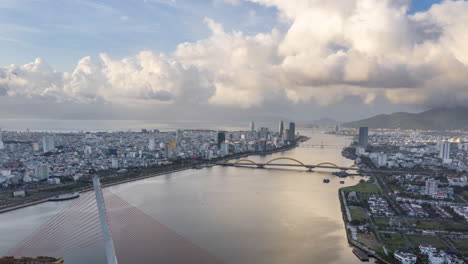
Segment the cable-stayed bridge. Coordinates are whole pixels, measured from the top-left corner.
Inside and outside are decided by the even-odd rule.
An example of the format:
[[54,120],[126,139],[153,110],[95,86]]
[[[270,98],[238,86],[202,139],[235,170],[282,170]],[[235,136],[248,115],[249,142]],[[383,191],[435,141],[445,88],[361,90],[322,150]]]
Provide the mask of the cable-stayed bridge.
[[[8,251],[6,256],[23,257],[31,257],[46,256],[61,258],[78,249],[92,246],[105,245],[107,263],[126,263],[130,264],[137,263],[182,263],[224,263],[212,254],[188,240],[107,189],[101,189],[99,184],[98,189],[93,192],[84,193],[38,229]],[[109,233],[104,232],[106,224],[109,228]],[[100,207],[105,210],[100,212]]]

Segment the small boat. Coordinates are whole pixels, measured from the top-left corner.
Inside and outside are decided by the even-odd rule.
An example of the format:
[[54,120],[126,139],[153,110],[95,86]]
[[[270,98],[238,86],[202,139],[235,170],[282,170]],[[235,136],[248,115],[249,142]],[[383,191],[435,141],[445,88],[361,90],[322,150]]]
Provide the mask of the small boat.
[[331,181],[328,179],[323,179],[323,183],[329,183]]
[[74,199],[78,198],[80,195],[80,193],[79,192],[75,192],[73,193],[69,193],[60,195],[50,198],[49,197],[49,201],[62,201]]
[[342,171],[334,173],[336,175],[340,178],[345,178],[349,176],[349,174],[345,171]]
[[344,181],[340,181],[340,184],[344,184],[345,182]]

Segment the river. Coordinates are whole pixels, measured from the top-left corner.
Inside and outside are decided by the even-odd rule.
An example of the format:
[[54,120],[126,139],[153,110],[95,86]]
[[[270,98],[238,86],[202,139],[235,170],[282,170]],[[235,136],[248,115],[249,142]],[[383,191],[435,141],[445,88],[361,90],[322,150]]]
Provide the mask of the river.
[[[110,190],[187,239],[206,250],[226,263],[239,264],[330,263],[342,264],[359,263],[347,241],[338,196],[338,188],[356,184],[361,178],[347,178],[344,185],[329,171],[319,171],[309,172],[304,169],[260,169],[225,167],[218,166],[198,170],[187,170],[147,179],[109,187]],[[48,220],[70,202],[49,202],[6,213],[0,215],[0,255]],[[263,156],[252,156],[247,158],[262,162],[279,157],[290,157],[295,158],[307,164],[315,164],[326,161],[344,166],[351,165],[352,161],[341,156],[341,148],[349,143],[352,139],[319,133],[302,129],[301,133],[312,138],[301,145],[326,144],[338,146],[333,148],[318,148],[300,147],[280,153]],[[102,245],[98,244],[71,252],[65,258],[67,264],[90,263],[105,263],[104,251]],[[330,183],[326,184],[322,182],[324,178],[330,178]]]

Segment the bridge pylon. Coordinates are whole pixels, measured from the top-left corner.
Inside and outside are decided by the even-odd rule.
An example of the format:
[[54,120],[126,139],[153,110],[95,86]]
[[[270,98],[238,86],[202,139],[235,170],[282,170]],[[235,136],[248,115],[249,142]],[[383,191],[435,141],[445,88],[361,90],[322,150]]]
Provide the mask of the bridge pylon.
[[104,243],[106,256],[107,264],[118,264],[115,249],[110,230],[109,223],[107,216],[104,200],[101,189],[101,185],[97,175],[93,177],[93,185],[95,193],[98,210],[100,220],[101,224],[102,233],[104,237]]

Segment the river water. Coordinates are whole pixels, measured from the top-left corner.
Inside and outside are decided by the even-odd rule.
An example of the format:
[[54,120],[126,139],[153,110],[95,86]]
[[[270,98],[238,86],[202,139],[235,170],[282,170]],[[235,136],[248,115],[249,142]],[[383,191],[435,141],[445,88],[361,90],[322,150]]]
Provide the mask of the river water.
[[[351,252],[352,248],[348,245],[338,197],[338,188],[356,184],[361,178],[347,178],[344,185],[329,171],[319,171],[309,172],[304,169],[262,169],[223,167],[216,166],[199,170],[188,170],[110,187],[110,190],[176,232],[226,263],[239,264],[329,263],[344,264],[361,262]],[[11,247],[49,219],[70,202],[50,202],[17,210],[0,215],[0,255],[4,253]],[[264,156],[252,156],[247,158],[255,161],[264,162],[277,157],[290,157],[295,158],[307,164],[315,164],[326,161],[343,166],[351,165],[352,161],[341,156],[341,147],[350,143],[350,138],[341,137],[304,130],[300,133],[312,137],[300,147],[287,151]],[[90,263],[106,263],[102,244],[98,243],[92,246],[71,252],[65,258],[67,264]],[[338,146],[333,148],[310,148],[305,145],[324,143]],[[324,178],[330,178],[330,183],[326,184],[322,182]]]

